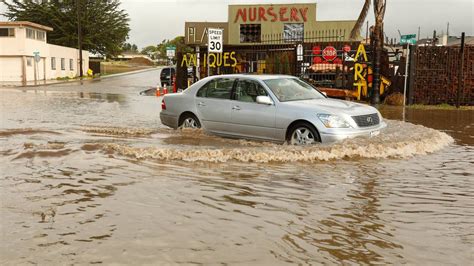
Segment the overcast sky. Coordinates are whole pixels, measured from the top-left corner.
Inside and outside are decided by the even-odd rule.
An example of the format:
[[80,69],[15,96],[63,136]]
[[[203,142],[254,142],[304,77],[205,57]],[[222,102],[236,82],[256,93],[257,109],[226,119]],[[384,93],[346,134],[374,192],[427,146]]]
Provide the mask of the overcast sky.
[[[364,2],[363,0],[253,0],[151,0],[122,0],[122,7],[129,13],[131,30],[129,42],[137,44],[140,48],[152,44],[158,44],[164,39],[170,39],[180,35],[184,35],[184,21],[206,21],[213,22],[227,21],[228,12],[227,5],[234,4],[305,3],[317,3],[316,20],[356,20]],[[463,31],[468,35],[474,35],[474,0],[387,0],[387,7],[385,19],[385,31],[388,36],[399,39],[397,28],[404,34],[417,33],[419,25],[421,29],[421,38],[432,36],[434,29],[439,33],[446,32],[447,23],[450,22],[450,35],[459,35]],[[368,18],[373,21],[373,10],[371,6]],[[365,36],[365,27],[361,33]],[[1,12],[6,9],[2,5]]]

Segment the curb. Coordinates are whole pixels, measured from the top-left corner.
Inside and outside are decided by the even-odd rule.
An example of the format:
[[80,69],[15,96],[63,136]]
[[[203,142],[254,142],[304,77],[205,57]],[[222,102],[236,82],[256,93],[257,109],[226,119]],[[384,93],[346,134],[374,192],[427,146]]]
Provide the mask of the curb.
[[68,80],[43,84],[21,85],[1,85],[0,83],[0,88],[25,88],[38,87],[56,85],[64,84],[68,83],[72,83],[87,82],[94,81],[111,78],[123,76],[136,74],[160,69],[159,67],[155,67],[151,68],[143,69],[129,72],[120,73],[104,76],[96,78],[83,78],[81,81],[80,79]]

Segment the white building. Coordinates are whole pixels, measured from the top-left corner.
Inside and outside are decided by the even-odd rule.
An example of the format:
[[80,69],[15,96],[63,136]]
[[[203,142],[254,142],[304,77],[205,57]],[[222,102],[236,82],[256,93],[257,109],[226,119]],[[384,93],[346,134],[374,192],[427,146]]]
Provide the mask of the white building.
[[[79,53],[78,49],[54,45],[47,43],[47,32],[54,30],[52,28],[30,22],[0,22],[0,82],[20,82],[25,84],[29,81],[36,81],[53,79],[65,77],[75,77],[79,75]],[[87,73],[89,62],[89,53],[83,50],[83,74]],[[35,54],[38,54],[37,59],[35,61]]]

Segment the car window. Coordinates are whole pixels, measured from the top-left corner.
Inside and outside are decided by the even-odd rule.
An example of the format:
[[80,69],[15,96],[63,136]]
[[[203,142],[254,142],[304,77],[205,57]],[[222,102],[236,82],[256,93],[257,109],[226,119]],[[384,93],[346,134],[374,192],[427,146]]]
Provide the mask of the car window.
[[234,81],[234,79],[223,78],[219,78],[210,81],[199,90],[196,96],[199,97],[211,98],[226,99],[230,99],[232,89]]
[[257,95],[258,96],[266,96],[268,95],[264,88],[257,82],[256,81],[246,80],[239,80],[236,87],[235,94],[235,99],[239,101],[246,102],[256,102]]
[[308,100],[313,99],[319,99],[326,98],[322,94],[309,84],[301,80],[294,78],[279,78],[277,79],[270,79],[264,81],[278,99],[278,100],[282,102],[289,101]]

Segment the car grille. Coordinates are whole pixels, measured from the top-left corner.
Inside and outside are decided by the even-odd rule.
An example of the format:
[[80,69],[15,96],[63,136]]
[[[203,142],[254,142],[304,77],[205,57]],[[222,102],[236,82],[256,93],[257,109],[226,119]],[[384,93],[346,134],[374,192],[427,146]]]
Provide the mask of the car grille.
[[352,117],[359,127],[368,127],[372,126],[377,125],[381,122],[377,113],[373,113],[375,114],[364,115],[356,116],[352,116]]

